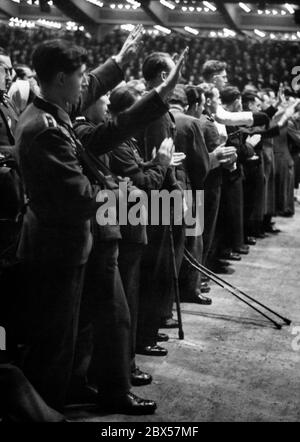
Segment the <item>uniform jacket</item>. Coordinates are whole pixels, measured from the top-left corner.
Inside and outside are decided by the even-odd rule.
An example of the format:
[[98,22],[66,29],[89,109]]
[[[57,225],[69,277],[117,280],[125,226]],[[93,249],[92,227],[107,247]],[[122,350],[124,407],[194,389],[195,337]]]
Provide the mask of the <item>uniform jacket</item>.
[[[95,215],[97,208],[95,198],[97,192],[83,173],[82,166],[78,157],[77,145],[79,141],[74,133],[71,121],[67,113],[59,107],[40,98],[36,98],[33,104],[27,108],[20,118],[16,133],[16,143],[17,151],[27,194],[29,198],[29,206],[24,218],[18,254],[20,258],[31,261],[46,262],[54,262],[59,265],[80,265],[86,263],[92,244],[90,218]],[[104,65],[93,71],[89,77],[89,85],[83,93],[80,105],[80,110],[86,108],[109,90],[115,87],[123,78],[122,72],[113,60],[108,60]]]
[[[200,118],[200,124],[201,128],[204,138],[207,149],[209,153],[213,152],[220,144],[220,136],[216,125],[213,118],[203,113]],[[221,185],[222,181],[222,167],[217,167],[209,172],[205,181],[205,186],[213,187],[217,187]]]
[[[117,150],[120,155],[128,155],[127,145],[123,143],[131,136],[135,134],[138,130],[145,129],[147,125],[167,112],[168,108],[156,91],[152,91],[124,112],[120,113],[116,122],[110,121],[109,120],[102,122],[97,126],[86,120],[80,119],[74,126],[76,133],[86,150],[98,156],[118,146]],[[119,239],[120,237],[118,226],[106,226],[101,228],[97,226],[97,238],[102,241],[104,240]],[[127,229],[123,228],[122,231],[130,242],[145,243],[145,229]],[[113,170],[117,175],[124,176],[131,176],[130,173],[124,175],[122,171],[116,172]],[[133,180],[134,184],[138,187],[140,186]]]
[[116,174],[125,177],[130,177],[134,185],[135,185],[142,190],[149,192],[152,190],[158,190],[162,187],[166,174],[168,168],[157,164],[153,164],[145,163],[142,157],[136,140],[132,138],[123,143],[111,153],[110,160],[111,170]]
[[188,189],[199,190],[203,189],[203,185],[210,168],[209,156],[201,128],[199,120],[191,116],[186,115],[182,112],[178,110],[171,110],[175,119],[176,127],[175,145],[176,151],[186,153],[186,158],[182,164],[176,168],[176,178],[184,189]]

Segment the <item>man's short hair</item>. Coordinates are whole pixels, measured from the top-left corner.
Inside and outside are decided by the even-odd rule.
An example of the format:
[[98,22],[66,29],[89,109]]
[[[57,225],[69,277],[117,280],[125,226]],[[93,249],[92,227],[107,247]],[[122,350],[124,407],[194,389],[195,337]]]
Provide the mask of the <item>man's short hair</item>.
[[202,95],[204,94],[204,90],[198,86],[191,85],[187,85],[185,88],[185,90],[187,97],[189,106],[192,106],[197,103],[200,104],[202,103]]
[[174,105],[179,105],[183,107],[188,106],[188,99],[186,94],[185,87],[183,84],[177,84],[170,99],[169,100],[169,104]]
[[26,76],[27,74],[26,69],[30,69],[29,66],[25,65],[17,65],[13,67],[16,74],[15,79],[19,79],[23,80]]
[[246,92],[242,94],[242,104],[244,109],[247,110],[249,109],[249,105],[250,103],[254,103],[256,99],[259,99],[258,95],[252,92]]
[[227,86],[220,92],[220,96],[221,100],[224,105],[230,105],[234,103],[234,101],[241,97],[241,93],[239,89],[237,87],[233,86]]
[[208,82],[212,80],[213,75],[219,74],[227,68],[227,64],[218,60],[209,60],[203,64],[202,75],[205,81]]
[[111,92],[110,96],[110,100],[109,109],[112,113],[116,115],[124,111],[129,108],[140,98],[140,94],[135,87],[126,85],[117,87]]
[[169,66],[168,62],[171,58],[170,54],[162,52],[155,52],[146,57],[145,62],[144,60],[142,71],[143,71],[143,75],[146,81],[151,81],[155,79],[159,73],[163,72],[161,71],[169,70]]
[[202,83],[197,86],[200,88],[201,88],[205,95],[205,98],[208,99],[208,98],[211,99],[214,97],[214,91],[216,88],[216,86],[212,83]]
[[65,40],[59,39],[53,40],[45,41],[36,48],[33,54],[33,66],[41,83],[50,83],[58,72],[63,72],[66,74],[71,74],[81,67],[87,60],[86,51],[82,48],[75,45]]
[[8,54],[6,50],[2,47],[0,47],[0,55],[4,56],[8,56]]

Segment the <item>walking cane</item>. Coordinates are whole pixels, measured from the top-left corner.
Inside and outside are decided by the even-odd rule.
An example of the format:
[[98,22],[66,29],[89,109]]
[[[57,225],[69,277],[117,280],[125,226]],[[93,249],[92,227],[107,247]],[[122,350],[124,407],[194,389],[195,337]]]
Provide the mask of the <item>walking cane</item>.
[[282,325],[275,321],[260,310],[239,296],[237,293],[244,296],[262,307],[276,316],[283,320],[287,325],[291,325],[291,320],[284,317],[260,302],[234,286],[221,278],[205,267],[198,262],[190,253],[186,248],[185,251],[185,257],[191,266],[196,269],[201,273],[205,274],[209,279],[213,280],[216,284],[220,286],[229,292],[237,298],[246,304],[259,313],[274,324],[277,329],[281,329]]
[[171,249],[171,254],[173,271],[173,275],[175,294],[175,298],[177,314],[178,322],[178,328],[179,326],[178,335],[179,339],[182,340],[184,339],[184,334],[182,320],[180,301],[180,296],[178,278],[178,274],[177,270],[175,252],[174,241],[172,223],[172,219],[174,218],[171,218],[169,228],[170,243]]

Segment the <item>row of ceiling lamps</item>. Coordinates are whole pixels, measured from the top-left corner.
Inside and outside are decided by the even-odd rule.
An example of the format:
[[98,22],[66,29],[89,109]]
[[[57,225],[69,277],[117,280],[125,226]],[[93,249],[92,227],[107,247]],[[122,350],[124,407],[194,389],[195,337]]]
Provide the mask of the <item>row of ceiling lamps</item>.
[[60,23],[60,22],[43,19],[33,20],[26,20],[16,17],[12,17],[9,21],[9,26],[12,27],[24,28],[31,29],[37,27],[44,27],[58,30],[63,28],[68,31],[85,31],[84,25],[83,26],[71,21],[64,23]]
[[[113,3],[109,5],[111,9],[115,9],[117,8],[121,10],[122,9],[126,9],[128,10],[133,9],[137,9],[141,6],[140,2],[138,2],[134,0],[127,0],[127,4],[123,4],[121,3],[117,4]],[[99,0],[86,0],[87,2],[92,4],[101,8],[104,7],[104,2]]]
[[[248,13],[255,12],[259,14],[259,15],[264,14],[269,15],[271,14],[276,15],[280,14],[285,15],[289,12],[290,14],[294,14],[294,7],[290,4],[286,3],[282,6],[286,9],[271,9],[273,10],[268,9],[262,10],[263,9],[252,10],[250,6],[243,2],[238,2],[241,9]],[[184,12],[193,12],[195,11],[200,12],[204,11],[205,12],[216,12],[217,10],[216,6],[212,3],[207,1],[202,1],[204,7],[189,5],[191,6],[185,5],[181,6],[181,10]],[[168,0],[160,0],[160,3],[164,6],[172,10],[176,9],[176,5],[172,2]],[[177,5],[180,6],[179,1],[175,1]]]

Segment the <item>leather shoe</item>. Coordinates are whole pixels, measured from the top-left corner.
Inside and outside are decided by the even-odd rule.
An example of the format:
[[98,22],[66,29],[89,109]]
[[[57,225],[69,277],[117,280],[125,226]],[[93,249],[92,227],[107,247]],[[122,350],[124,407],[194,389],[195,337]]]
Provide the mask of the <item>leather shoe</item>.
[[187,302],[191,303],[195,303],[203,305],[211,305],[212,303],[212,299],[205,296],[203,296],[199,290],[196,290],[193,296],[190,296],[187,301]]
[[151,400],[143,399],[137,396],[130,392],[129,392],[121,396],[102,398],[98,399],[97,409],[101,412],[107,414],[116,414],[137,415],[141,415],[152,414],[156,411],[157,406],[155,402]]
[[217,274],[225,274],[229,275],[234,273],[236,271],[231,267],[226,267],[216,264],[218,265],[214,265],[210,268],[211,270],[212,271]]
[[256,239],[254,237],[250,236],[248,236],[247,238],[246,236],[245,244],[248,245],[256,245]]
[[273,234],[277,234],[281,232],[281,231],[282,230],[278,229],[272,225],[268,225],[270,226],[265,227],[265,232]]
[[239,261],[241,260],[241,256],[237,253],[231,252],[224,252],[226,253],[222,254],[221,258],[222,258],[234,261]]
[[152,381],[152,376],[149,374],[140,370],[137,366],[131,373],[131,382],[132,386],[142,386],[150,384]]
[[157,342],[167,342],[169,340],[169,336],[167,334],[163,333],[158,333],[156,339]]
[[164,348],[158,345],[151,345],[149,346],[141,347],[137,347],[136,352],[136,353],[149,356],[166,356],[168,353],[167,349]]
[[238,254],[242,254],[246,255],[249,254],[249,246],[248,245],[242,246],[236,249],[235,248],[233,252]]
[[262,232],[258,232],[254,234],[255,237],[259,239],[263,239],[267,237],[268,237],[268,235]]
[[209,293],[211,290],[210,286],[207,283],[201,282],[201,286],[200,287],[201,293]]
[[178,321],[172,318],[166,318],[168,319],[163,319],[161,322],[160,328],[178,328]]

